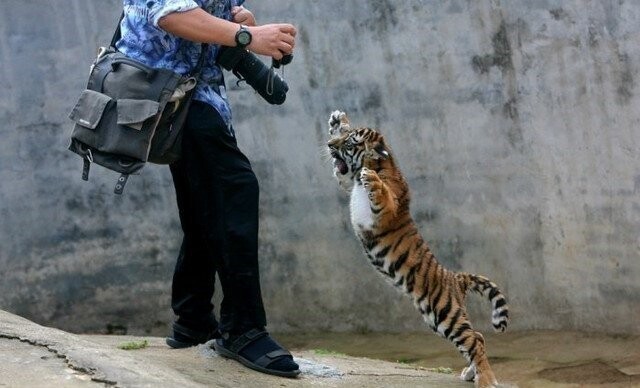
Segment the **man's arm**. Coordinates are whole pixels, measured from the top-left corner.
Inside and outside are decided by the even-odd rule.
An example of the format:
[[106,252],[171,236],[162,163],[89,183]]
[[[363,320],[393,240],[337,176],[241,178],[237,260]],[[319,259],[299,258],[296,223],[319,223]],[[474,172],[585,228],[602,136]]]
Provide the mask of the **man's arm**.
[[[159,27],[172,34],[191,41],[197,42],[218,44],[228,46],[236,46],[235,35],[239,28],[238,24],[213,16],[199,7],[185,12],[174,12],[161,18],[158,23]],[[285,54],[291,54],[295,43],[296,28],[290,24],[269,24],[261,26],[253,26],[247,27],[252,35],[252,43],[246,48],[258,54],[270,56],[279,60]]]

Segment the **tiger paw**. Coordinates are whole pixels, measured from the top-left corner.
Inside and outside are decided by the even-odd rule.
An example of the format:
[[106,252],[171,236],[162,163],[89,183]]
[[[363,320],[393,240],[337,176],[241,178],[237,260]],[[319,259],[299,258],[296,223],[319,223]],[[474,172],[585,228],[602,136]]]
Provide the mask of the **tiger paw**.
[[382,193],[382,182],[380,178],[375,171],[365,167],[363,167],[360,173],[360,179],[365,189],[368,193],[369,198],[373,203],[380,202]]
[[366,167],[362,167],[360,174],[360,179],[363,184],[365,188],[369,189],[374,187],[375,183],[381,183],[381,181],[379,177],[375,171],[370,169]]
[[460,379],[464,381],[468,381],[470,382],[474,381],[474,380],[476,373],[474,366],[469,366],[463,369],[460,375]]
[[331,113],[328,123],[329,125],[329,132],[330,136],[337,136],[341,134],[350,128],[349,121],[345,112],[338,110],[336,110]]
[[477,388],[495,388],[499,386],[499,385],[492,371],[485,371],[479,373],[476,371],[474,382],[474,386]]

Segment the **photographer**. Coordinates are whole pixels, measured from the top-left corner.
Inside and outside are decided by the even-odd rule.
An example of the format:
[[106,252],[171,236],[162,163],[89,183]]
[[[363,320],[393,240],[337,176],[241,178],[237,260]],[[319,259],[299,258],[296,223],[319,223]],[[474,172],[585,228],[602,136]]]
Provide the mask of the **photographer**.
[[[239,361],[248,367],[267,373],[289,377],[297,376],[299,370],[291,355],[265,332],[266,321],[260,289],[258,266],[258,183],[248,159],[238,148],[232,125],[231,112],[226,96],[222,71],[216,61],[221,46],[240,46],[257,54],[266,55],[279,60],[294,49],[296,30],[291,24],[269,24],[257,27],[253,14],[242,6],[243,0],[124,0],[124,18],[121,23],[122,36],[116,46],[119,51],[152,67],[170,69],[183,75],[192,71],[200,55],[200,43],[210,43],[187,117],[182,140],[183,158],[170,166],[173,178],[184,237],[174,273],[172,289],[172,307],[177,317],[167,344],[175,348],[192,346],[215,338],[215,350],[222,355]],[[219,276],[224,295],[219,325],[213,314],[212,300],[216,272]]]

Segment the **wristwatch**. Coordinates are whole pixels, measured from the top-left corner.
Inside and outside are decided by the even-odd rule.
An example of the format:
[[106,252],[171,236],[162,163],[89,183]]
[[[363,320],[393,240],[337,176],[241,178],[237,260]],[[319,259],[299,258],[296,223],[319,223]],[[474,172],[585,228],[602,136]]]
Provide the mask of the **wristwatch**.
[[238,47],[243,48],[244,48],[250,44],[252,40],[252,36],[250,32],[245,26],[241,25],[239,30],[236,32],[235,37],[235,41]]

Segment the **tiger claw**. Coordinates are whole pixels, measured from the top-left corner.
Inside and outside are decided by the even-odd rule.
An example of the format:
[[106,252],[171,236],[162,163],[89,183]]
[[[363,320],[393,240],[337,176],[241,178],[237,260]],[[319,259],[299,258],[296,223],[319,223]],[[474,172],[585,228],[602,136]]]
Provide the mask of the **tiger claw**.
[[350,128],[349,121],[345,112],[339,110],[335,110],[330,114],[330,118],[328,122],[329,126],[329,132],[330,136],[335,136],[339,135]]
[[360,179],[364,186],[368,187],[370,183],[373,179],[373,171],[372,171],[365,167],[364,166],[360,172]]

